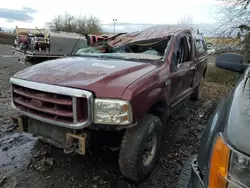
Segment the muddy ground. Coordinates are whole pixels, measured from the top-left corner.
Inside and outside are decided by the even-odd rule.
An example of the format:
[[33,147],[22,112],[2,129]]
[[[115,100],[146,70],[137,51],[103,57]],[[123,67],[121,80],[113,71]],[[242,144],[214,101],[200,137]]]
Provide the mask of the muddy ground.
[[[1,84],[0,95],[0,187],[9,188],[15,187],[22,188],[28,187],[37,188],[72,188],[76,187],[95,188],[101,188],[116,187],[123,188],[134,187],[153,188],[174,187],[181,169],[183,163],[189,155],[197,151],[202,132],[210,116],[220,101],[232,88],[232,84],[225,85],[224,82],[217,83],[215,79],[208,78],[205,83],[203,98],[197,102],[189,101],[177,112],[169,118],[168,125],[169,137],[164,143],[160,160],[157,164],[151,176],[144,182],[140,184],[134,183],[123,177],[119,171],[117,161],[118,152],[109,150],[104,148],[96,148],[86,156],[80,156],[76,154],[70,155],[65,155],[61,150],[42,143],[35,138],[28,134],[18,132],[9,120],[9,116],[15,112],[10,106],[10,95],[8,83],[9,78],[16,72],[24,68],[25,66],[16,62],[16,59],[10,56],[4,56],[12,53],[7,46],[0,46],[0,80]],[[214,76],[214,72],[210,71],[209,76]],[[219,71],[215,71],[217,75]]]

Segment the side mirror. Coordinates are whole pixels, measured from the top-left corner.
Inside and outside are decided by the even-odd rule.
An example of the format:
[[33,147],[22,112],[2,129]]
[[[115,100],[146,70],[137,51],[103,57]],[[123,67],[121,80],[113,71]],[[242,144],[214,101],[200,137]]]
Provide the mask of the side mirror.
[[249,65],[248,64],[244,64],[242,55],[234,53],[226,53],[221,55],[220,55],[216,57],[216,66],[220,68],[228,70],[234,72],[243,73]]

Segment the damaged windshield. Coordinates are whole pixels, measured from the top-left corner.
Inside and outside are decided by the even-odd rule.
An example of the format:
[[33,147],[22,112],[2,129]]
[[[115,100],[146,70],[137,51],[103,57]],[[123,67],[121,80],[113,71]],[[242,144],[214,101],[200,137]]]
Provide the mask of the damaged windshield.
[[170,39],[170,36],[162,39],[146,40],[140,41],[136,41],[136,36],[140,35],[138,33],[136,34],[125,34],[121,36],[115,37],[114,39],[103,41],[102,42],[86,48],[79,49],[75,54],[75,55],[80,56],[93,57],[108,58],[125,59],[129,60],[130,59],[137,60],[135,59],[144,60],[159,61],[163,58]]

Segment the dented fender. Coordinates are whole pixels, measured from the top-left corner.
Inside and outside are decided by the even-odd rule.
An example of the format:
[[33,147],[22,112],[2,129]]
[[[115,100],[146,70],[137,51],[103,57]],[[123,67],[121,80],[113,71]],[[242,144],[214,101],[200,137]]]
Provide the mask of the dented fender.
[[132,105],[133,117],[134,121],[136,121],[142,118],[148,111],[153,105],[159,102],[164,102],[168,105],[169,104],[170,96],[169,97],[170,91],[170,85],[165,85],[165,80],[169,79],[170,73],[169,66],[165,63],[149,73],[145,75],[136,81],[128,87],[125,91],[122,96],[122,99],[130,101],[131,105]]

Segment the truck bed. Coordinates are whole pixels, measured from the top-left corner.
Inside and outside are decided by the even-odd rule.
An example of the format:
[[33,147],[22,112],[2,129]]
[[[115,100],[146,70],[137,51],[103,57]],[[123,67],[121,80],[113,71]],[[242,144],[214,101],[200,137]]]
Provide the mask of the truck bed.
[[63,57],[68,55],[57,54],[47,53],[46,51],[42,51],[34,50],[35,51],[26,50],[26,52],[25,52],[18,47],[12,47],[12,50],[13,54],[18,55],[24,55],[28,57],[35,57],[33,58],[38,57],[50,58],[56,57],[54,58],[59,57]]

